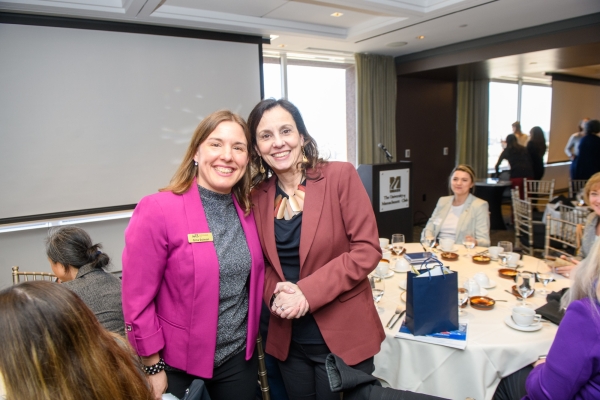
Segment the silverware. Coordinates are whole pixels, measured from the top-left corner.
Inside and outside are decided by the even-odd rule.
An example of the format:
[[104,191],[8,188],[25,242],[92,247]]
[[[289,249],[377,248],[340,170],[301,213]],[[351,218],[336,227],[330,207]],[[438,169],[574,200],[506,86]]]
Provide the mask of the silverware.
[[489,252],[487,251],[489,250],[485,250],[481,252],[475,254],[475,256],[479,255],[483,255]]
[[391,324],[396,315],[400,314],[403,310],[403,307],[400,305],[398,305],[394,314],[390,319],[388,323],[387,322],[386,327],[390,328],[390,324]]
[[523,298],[519,295],[515,294],[512,292],[508,290],[506,290],[504,291],[516,297],[517,298]]
[[406,310],[403,310],[389,328],[392,329],[393,329],[396,324],[402,317],[406,312]]
[[495,299],[493,300],[496,302],[509,302],[507,300]]

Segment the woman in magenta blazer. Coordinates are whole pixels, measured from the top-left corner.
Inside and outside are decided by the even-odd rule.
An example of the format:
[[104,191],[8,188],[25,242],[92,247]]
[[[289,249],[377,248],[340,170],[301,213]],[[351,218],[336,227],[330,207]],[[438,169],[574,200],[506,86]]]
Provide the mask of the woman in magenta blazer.
[[205,118],[196,129],[183,161],[168,187],[155,194],[143,198],[137,206],[125,234],[125,247],[123,255],[123,305],[126,333],[131,344],[142,359],[156,398],[160,398],[168,385],[169,392],[181,398],[193,379],[203,378],[212,400],[252,399],[256,385],[257,361],[255,350],[264,281],[264,265],[262,253],[250,207],[249,132],[242,118],[228,111],[219,111]]
[[315,141],[308,133],[298,109],[289,101],[269,99],[259,103],[250,114],[248,122],[252,136],[253,147],[258,153],[253,161],[253,167],[258,173],[253,179],[256,186],[252,194],[255,217],[266,261],[264,299],[271,307],[272,315],[270,319],[266,351],[278,359],[289,399],[339,399],[339,393],[331,393],[325,367],[325,357],[333,352],[350,365],[369,374],[374,371],[373,356],[378,352],[385,335],[374,305],[367,275],[374,269],[381,257],[376,222],[368,196],[354,167],[350,163],[326,162],[319,158]]

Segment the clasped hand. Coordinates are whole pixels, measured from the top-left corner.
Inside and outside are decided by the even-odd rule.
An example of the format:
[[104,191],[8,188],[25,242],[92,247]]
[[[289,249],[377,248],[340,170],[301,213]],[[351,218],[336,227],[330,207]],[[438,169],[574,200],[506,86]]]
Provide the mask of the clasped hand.
[[273,293],[275,297],[272,303],[271,312],[281,318],[288,319],[300,318],[306,314],[309,310],[309,305],[307,300],[298,286],[290,282],[278,282]]

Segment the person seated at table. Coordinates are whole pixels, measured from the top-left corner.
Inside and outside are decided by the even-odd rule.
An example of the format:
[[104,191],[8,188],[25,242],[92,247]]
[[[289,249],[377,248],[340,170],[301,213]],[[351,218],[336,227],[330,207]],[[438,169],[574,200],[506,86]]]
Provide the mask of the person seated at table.
[[533,179],[534,175],[533,166],[530,155],[526,148],[522,146],[518,143],[517,138],[514,134],[509,134],[506,139],[506,147],[500,155],[495,166],[496,174],[499,175],[499,167],[503,160],[507,160],[510,166],[510,180],[513,188],[519,188],[520,199],[522,199],[524,195],[524,191],[523,182],[524,178]]
[[2,346],[0,353],[0,382],[4,381],[4,391],[0,388],[0,399],[31,399],[42,400],[63,399],[116,400],[154,400],[150,388],[132,351],[125,339],[102,328],[94,314],[78,296],[64,285],[43,281],[30,281],[8,287],[0,292],[0,342]]
[[[584,189],[584,201],[593,211],[588,215],[584,229],[581,242],[581,256],[586,259],[593,245],[598,239],[600,235],[600,172],[593,175],[588,181]],[[561,274],[568,277],[572,270],[580,262],[573,258],[569,258],[574,264],[558,267],[557,267],[556,271]],[[565,256],[562,256],[563,259],[569,259]]]
[[432,215],[422,233],[422,239],[429,237],[435,237],[436,239],[451,238],[457,243],[463,243],[465,239],[471,237],[475,239],[476,245],[486,247],[490,246],[490,237],[489,207],[487,202],[472,195],[474,190],[476,177],[472,167],[462,164],[454,168],[450,176],[449,188],[453,195],[440,198]]
[[546,358],[542,357],[531,366],[526,367],[503,379],[499,385],[494,396],[494,400],[517,399],[531,400],[544,399],[600,399],[600,348],[598,338],[600,334],[600,287],[598,283],[600,276],[600,241],[596,241],[588,257],[581,262],[573,274],[570,290],[563,296],[561,307],[566,308],[566,312],[560,324],[555,338]]
[[46,253],[53,272],[63,285],[78,295],[94,313],[101,324],[108,330],[125,336],[121,296],[121,283],[120,279],[103,270],[110,262],[109,256],[101,251],[101,244],[94,244],[86,231],[78,227],[72,226],[66,226],[51,230],[46,242]]

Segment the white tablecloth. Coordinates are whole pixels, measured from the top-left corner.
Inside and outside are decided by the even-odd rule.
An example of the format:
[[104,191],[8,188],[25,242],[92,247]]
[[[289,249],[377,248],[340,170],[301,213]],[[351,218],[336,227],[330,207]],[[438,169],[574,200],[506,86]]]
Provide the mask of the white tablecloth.
[[[394,334],[399,329],[400,321],[392,330],[385,328],[386,336],[380,351],[375,357],[375,376],[386,381],[391,387],[453,399],[463,400],[469,396],[477,400],[491,400],[500,379],[537,360],[538,356],[547,354],[558,327],[551,322],[544,322],[541,330],[534,332],[523,332],[512,329],[504,323],[505,317],[511,315],[511,310],[517,303],[517,298],[504,291],[514,285],[514,281],[498,277],[498,271],[501,267],[494,260],[488,265],[477,265],[464,255],[467,251],[462,247],[458,252],[461,256],[458,261],[443,263],[458,273],[459,286],[478,272],[485,272],[496,283],[496,287],[488,290],[488,297],[505,300],[509,302],[497,302],[494,309],[489,311],[476,310],[468,306],[464,310],[467,314],[463,318],[469,320],[467,346],[464,351],[442,346],[394,338]],[[398,285],[401,280],[406,278],[406,273],[397,273],[385,281],[385,293],[378,305],[385,310],[379,315],[384,326],[392,316],[398,304],[406,305],[400,300],[401,290]],[[536,282],[536,294],[526,300],[534,309],[546,303],[545,296],[538,294],[541,284]],[[560,276],[548,285],[548,291],[558,290],[569,285],[569,280]],[[526,255],[522,261],[524,266],[518,269],[536,272],[537,259]],[[421,244],[411,243],[406,246],[408,252],[422,251]],[[477,247],[471,254],[485,249]]]

